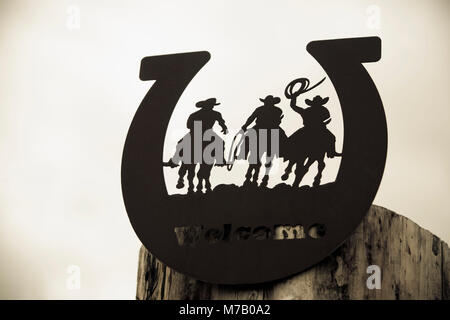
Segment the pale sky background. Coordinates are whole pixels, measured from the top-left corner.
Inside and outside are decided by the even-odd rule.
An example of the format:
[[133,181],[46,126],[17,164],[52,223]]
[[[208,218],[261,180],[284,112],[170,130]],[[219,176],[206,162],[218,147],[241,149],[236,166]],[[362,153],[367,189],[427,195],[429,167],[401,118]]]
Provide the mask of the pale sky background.
[[[120,181],[120,167],[123,144],[133,115],[151,84],[138,79],[140,61],[144,56],[204,50],[212,54],[211,60],[200,72],[182,96],[169,127],[165,152],[167,159],[177,139],[183,134],[186,117],[195,110],[194,102],[214,95],[223,103],[219,108],[230,128],[238,128],[259,104],[258,98],[271,94],[282,96],[285,85],[296,77],[308,77],[315,83],[326,74],[305,49],[308,42],[314,40],[379,35],[382,39],[382,58],[380,62],[366,65],[382,97],[388,121],[389,147],[385,174],[375,202],[407,217],[450,243],[448,194],[450,189],[449,135],[450,99],[449,87],[450,5],[449,0],[345,1],[115,1],[62,0],[58,1],[1,1],[0,6],[0,175],[0,299],[134,298],[139,242],[131,227],[123,205]],[[329,108],[333,118],[330,128],[338,137],[338,150],[341,150],[343,133],[340,107],[332,85],[328,81],[312,93],[330,96]],[[301,125],[299,117],[289,109],[284,98],[280,106],[285,112],[283,126],[289,134]],[[223,169],[217,169],[217,183],[227,178],[241,179],[245,169],[237,166],[229,177]],[[326,163],[324,182],[333,180],[340,164],[338,159]],[[80,288],[71,288],[71,265],[80,270]],[[166,169],[166,180],[171,184],[177,172]]]

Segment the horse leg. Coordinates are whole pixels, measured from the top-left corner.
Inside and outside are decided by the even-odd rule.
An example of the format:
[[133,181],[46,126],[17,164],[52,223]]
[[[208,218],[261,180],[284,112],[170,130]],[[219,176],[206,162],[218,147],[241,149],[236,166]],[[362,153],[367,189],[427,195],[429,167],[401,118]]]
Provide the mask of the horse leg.
[[322,175],[322,173],[325,167],[325,163],[323,159],[323,158],[320,160],[318,160],[318,172],[314,179],[313,187],[315,187],[319,186],[321,181]]
[[269,173],[272,166],[273,156],[269,157],[267,157],[265,167],[265,174],[260,185],[262,187],[267,187],[269,177]]
[[293,161],[289,161],[288,164],[287,168],[286,168],[284,173],[281,178],[284,182],[285,181],[289,178],[289,176],[292,171],[292,169],[295,163]]
[[204,164],[201,164],[198,171],[197,176],[198,183],[196,189],[197,193],[202,193],[203,186],[204,174]]
[[213,165],[205,165],[204,177],[205,183],[205,190],[206,192],[210,192],[211,190],[210,176]]
[[253,175],[252,182],[255,184],[257,184],[258,179],[260,170],[262,164],[260,160],[257,161],[259,162],[255,165]]
[[295,179],[293,185],[293,187],[299,187],[300,184],[304,176],[308,171],[310,166],[311,166],[314,161],[309,158],[308,159],[305,165],[300,165],[301,162],[297,163],[297,166],[295,172]]
[[251,164],[250,163],[247,171],[245,177],[244,185],[248,185],[251,182],[252,172],[254,168],[254,165]]
[[187,176],[188,182],[189,184],[188,189],[188,193],[192,193],[194,190],[194,185],[193,181],[195,176],[195,169],[196,165],[195,164],[193,165],[189,165]]
[[179,169],[178,174],[178,181],[176,187],[178,189],[182,189],[184,186],[184,176],[186,175],[187,169],[188,171],[187,165],[182,163]]

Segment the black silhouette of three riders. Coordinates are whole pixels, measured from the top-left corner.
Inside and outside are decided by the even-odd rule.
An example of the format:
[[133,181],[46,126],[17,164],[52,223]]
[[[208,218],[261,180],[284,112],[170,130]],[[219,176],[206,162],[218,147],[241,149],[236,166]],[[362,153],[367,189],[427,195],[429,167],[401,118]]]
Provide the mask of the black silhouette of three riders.
[[[244,186],[257,185],[259,175],[263,157],[265,156],[265,171],[259,187],[267,187],[270,169],[275,156],[283,158],[289,162],[281,179],[287,180],[295,165],[295,177],[292,187],[298,187],[302,179],[314,162],[318,161],[318,172],[314,180],[313,186],[319,186],[325,164],[324,160],[325,155],[330,158],[342,155],[335,150],[335,136],[328,130],[327,125],[331,120],[329,110],[324,106],[330,98],[317,95],[312,100],[306,99],[305,102],[309,107],[304,108],[297,105],[297,94],[291,97],[290,107],[302,117],[304,125],[288,138],[280,126],[283,115],[282,110],[275,105],[281,102],[281,98],[270,95],[260,100],[264,104],[256,108],[239,131],[242,136],[240,149],[235,151],[230,160],[241,159],[249,160],[249,166],[245,177]],[[220,112],[213,110],[218,104],[215,97],[195,103],[199,110],[191,114],[187,121],[187,127],[189,131],[177,144],[175,153],[169,161],[163,163],[164,166],[175,167],[180,166],[178,173],[178,181],[176,187],[180,189],[184,187],[184,179],[187,173],[188,187],[188,193],[194,192],[194,181],[196,166],[199,165],[197,176],[198,181],[197,192],[202,193],[204,181],[205,192],[211,191],[210,175],[213,165],[222,166],[227,165],[224,156],[225,143],[223,139],[212,130],[216,122],[220,125],[222,134],[228,134],[228,129]],[[191,141],[197,141],[195,135],[204,135],[209,134],[208,138],[199,140],[201,145],[197,147],[202,153],[211,143],[215,145],[211,153],[212,158],[208,161],[204,161],[203,156],[195,157],[195,144]],[[277,138],[278,148],[274,146],[271,138],[273,134]],[[191,154],[187,157],[182,155],[186,150],[186,145]],[[249,130],[248,128],[254,121],[255,125]]]

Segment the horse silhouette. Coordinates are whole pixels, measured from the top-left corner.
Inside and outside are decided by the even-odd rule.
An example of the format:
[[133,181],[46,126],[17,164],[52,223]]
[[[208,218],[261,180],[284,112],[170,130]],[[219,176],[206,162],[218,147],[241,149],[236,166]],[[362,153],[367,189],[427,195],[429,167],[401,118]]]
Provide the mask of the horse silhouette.
[[[243,142],[238,159],[247,159],[249,162],[249,166],[245,176],[244,186],[251,185],[257,185],[260,169],[262,165],[262,159],[265,155],[265,172],[259,187],[266,187],[268,183],[269,173],[272,166],[272,162],[275,156],[279,156],[280,143],[286,139],[285,131],[279,127],[283,117],[282,110],[275,106],[282,100],[278,97],[274,97],[270,94],[265,98],[260,100],[264,104],[255,110],[242,127],[241,133],[244,133]],[[247,127],[255,121],[255,125],[251,129],[247,131]],[[278,139],[271,141],[274,134]],[[260,140],[265,138],[265,142]],[[278,142],[278,146],[273,144]]]
[[[219,166],[227,165],[223,157],[224,142],[212,129],[217,121],[222,128],[222,133],[227,134],[228,130],[223,119],[221,114],[213,109],[213,107],[221,104],[216,102],[216,98],[211,98],[206,100],[197,102],[196,105],[200,110],[191,114],[187,121],[187,127],[190,131],[178,142],[174,156],[167,162],[162,163],[164,166],[175,167],[181,162],[178,174],[177,190],[185,187],[184,180],[187,172],[188,188],[188,193],[194,193],[194,183],[195,171],[198,163],[199,167],[197,174],[198,182],[196,192],[203,193],[203,183],[205,183],[204,187],[206,192],[211,191],[210,177],[212,168],[215,164]],[[212,149],[211,155],[211,159],[204,159],[203,151],[211,143],[218,145],[221,152],[217,153],[217,149]],[[209,141],[204,140],[206,133],[209,133]],[[197,149],[201,152],[198,158],[195,156]],[[191,152],[189,156],[184,156],[187,149]],[[197,141],[196,133],[202,136]],[[200,146],[195,145],[200,142]]]
[[330,158],[342,155],[335,151],[335,136],[325,126],[331,122],[330,114],[328,110],[324,105],[330,99],[317,96],[312,100],[306,99],[305,103],[309,105],[309,108],[301,108],[296,105],[297,95],[288,96],[291,100],[290,107],[302,116],[304,126],[298,130],[288,138],[285,153],[285,157],[289,162],[284,174],[281,177],[283,181],[288,179],[294,165],[296,165],[293,187],[298,187],[312,164],[318,162],[318,172],[314,179],[313,186],[320,185],[322,173],[326,166],[324,159],[326,154]]

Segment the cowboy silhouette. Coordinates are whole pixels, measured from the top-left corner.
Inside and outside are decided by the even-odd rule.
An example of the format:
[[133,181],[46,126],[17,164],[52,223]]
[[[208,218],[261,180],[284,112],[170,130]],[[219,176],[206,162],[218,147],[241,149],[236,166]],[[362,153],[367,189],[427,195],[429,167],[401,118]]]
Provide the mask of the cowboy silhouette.
[[281,180],[287,180],[295,163],[296,165],[295,178],[293,186],[298,187],[302,179],[309,169],[309,168],[316,160],[318,163],[318,173],[314,180],[313,186],[319,186],[325,164],[324,160],[325,154],[330,158],[342,155],[335,151],[335,144],[336,138],[325,126],[331,122],[330,113],[324,105],[328,102],[329,98],[323,98],[319,95],[315,96],[313,100],[306,99],[305,103],[311,107],[305,108],[296,106],[297,94],[290,97],[291,101],[290,105],[293,110],[301,115],[304,126],[298,130],[288,138],[287,148],[284,153],[285,157],[290,161]]
[[[275,155],[279,156],[280,142],[285,140],[286,136],[284,132],[280,127],[281,120],[283,116],[282,110],[276,106],[282,99],[269,95],[264,99],[259,99],[263,104],[254,111],[242,127],[242,131],[245,132],[244,137],[244,144],[241,150],[241,155],[237,158],[244,159],[249,159],[249,154],[254,159],[249,161],[249,167],[245,176],[244,185],[253,184],[257,184],[260,168],[262,164],[261,159],[264,154],[266,154],[266,162],[265,166],[266,170],[260,186],[265,188],[268,184],[269,172],[272,165],[272,161]],[[273,130],[277,130],[279,140],[277,142],[279,143],[278,148],[273,148],[271,136]],[[256,124],[252,127],[256,141],[252,144],[250,143],[251,135],[247,130],[248,126],[254,122]],[[265,143],[260,143],[261,135],[265,133],[267,137]]]
[[[212,129],[216,122],[221,126],[223,135],[229,133],[225,122],[220,112],[213,110],[214,106],[220,105],[214,97],[206,100],[197,102],[196,107],[201,109],[190,115],[187,121],[187,127],[189,131],[177,144],[175,153],[169,161],[163,163],[164,166],[175,167],[181,162],[178,174],[179,178],[176,186],[179,190],[184,187],[184,178],[187,172],[188,185],[188,193],[194,192],[194,180],[196,164],[200,165],[197,174],[198,183],[197,186],[197,192],[201,193],[203,188],[203,182],[205,182],[205,187],[206,191],[211,191],[210,176],[211,171],[214,164],[221,166],[226,164],[223,156],[224,142]],[[217,154],[214,148],[211,155],[213,158],[206,162],[203,156],[204,149],[211,143],[215,143],[216,145],[220,145],[221,152]],[[196,146],[199,142],[201,153],[199,158],[194,155],[197,151]],[[185,153],[186,147],[189,148],[190,156],[186,157]],[[203,140],[207,132],[210,136],[208,140]]]

